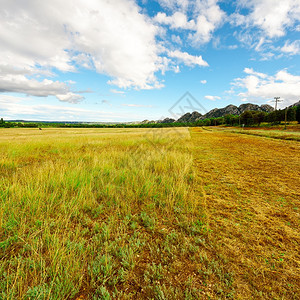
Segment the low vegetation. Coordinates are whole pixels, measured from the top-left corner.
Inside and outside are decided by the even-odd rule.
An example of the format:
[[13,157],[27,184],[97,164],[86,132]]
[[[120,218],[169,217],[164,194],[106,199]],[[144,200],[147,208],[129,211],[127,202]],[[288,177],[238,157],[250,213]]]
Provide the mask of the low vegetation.
[[291,125],[286,128],[281,126],[275,127],[270,127],[272,128],[267,127],[261,128],[257,127],[255,128],[251,128],[237,129],[233,127],[219,128],[214,128],[214,130],[220,130],[234,133],[250,135],[258,136],[276,139],[289,140],[300,141],[300,126],[295,125]]
[[222,131],[210,131],[197,128],[132,129],[116,128],[96,129],[46,128],[41,131],[34,129],[1,129],[0,150],[0,299],[225,299],[296,299],[300,297],[299,216],[299,142],[268,139]]

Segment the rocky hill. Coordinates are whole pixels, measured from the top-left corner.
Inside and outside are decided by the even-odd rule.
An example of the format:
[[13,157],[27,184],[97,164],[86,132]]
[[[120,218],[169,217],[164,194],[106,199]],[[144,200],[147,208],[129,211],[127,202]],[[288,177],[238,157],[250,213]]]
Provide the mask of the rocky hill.
[[202,115],[196,111],[192,113],[187,113],[180,117],[176,122],[195,122],[201,119],[222,117],[229,114],[235,115],[239,115],[243,113],[245,111],[256,111],[271,112],[275,109],[273,107],[267,104],[262,105],[260,106],[255,104],[247,103],[246,104],[242,104],[238,107],[234,105],[229,105],[224,108],[220,108],[220,109],[217,108],[213,109],[204,115]]
[[185,114],[176,121],[179,122],[184,123],[187,122],[194,122],[202,118],[203,116],[199,112],[195,111],[192,113],[187,113]]
[[165,118],[165,119],[157,121],[157,123],[172,123],[176,121],[175,119],[169,118]]
[[297,102],[289,106],[288,108],[299,106],[300,106],[300,101]]
[[205,113],[204,118],[215,118],[224,116],[228,114],[231,114],[236,115],[240,114],[240,112],[239,108],[234,105],[229,105],[224,108],[219,109],[217,108],[216,108],[210,111],[206,114]]

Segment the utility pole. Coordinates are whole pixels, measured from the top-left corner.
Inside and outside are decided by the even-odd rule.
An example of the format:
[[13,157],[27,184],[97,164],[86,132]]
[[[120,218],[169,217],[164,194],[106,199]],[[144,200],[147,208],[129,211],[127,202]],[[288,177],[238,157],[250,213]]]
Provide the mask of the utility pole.
[[287,119],[287,106],[285,109],[285,129],[286,131]]
[[280,99],[280,97],[274,97],[275,101],[275,112],[277,110],[277,106],[278,102],[279,102],[283,101],[278,99]]

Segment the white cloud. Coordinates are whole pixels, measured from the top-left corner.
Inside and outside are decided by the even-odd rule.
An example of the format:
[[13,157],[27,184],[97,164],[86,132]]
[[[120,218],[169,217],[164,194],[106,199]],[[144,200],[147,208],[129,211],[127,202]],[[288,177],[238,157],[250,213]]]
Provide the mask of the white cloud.
[[155,16],[154,21],[155,21],[161,24],[168,25],[169,25],[171,29],[183,29],[196,30],[196,25],[194,21],[195,20],[192,20],[188,21],[187,17],[184,13],[180,12],[175,12],[172,16],[168,16],[164,13],[160,12]]
[[231,19],[234,24],[238,26],[242,25],[247,28],[251,28],[255,27],[262,31],[263,36],[271,38],[280,37],[285,35],[286,29],[292,27],[296,22],[300,20],[300,0],[290,0],[278,1],[274,2],[274,0],[249,0],[247,1],[243,0],[239,0],[238,4],[240,7],[249,9],[250,11],[249,15],[244,15],[237,13],[231,15]]
[[242,98],[254,98],[258,100],[261,99],[272,99],[276,96],[280,96],[285,101],[281,103],[283,107],[284,107],[293,103],[299,100],[300,90],[300,76],[289,74],[286,69],[279,71],[273,76],[253,71],[253,69],[245,68],[244,72],[249,75],[243,78],[238,78],[232,83],[236,87],[242,91],[238,94]]
[[208,63],[202,59],[202,56],[195,56],[191,55],[186,52],[182,52],[178,50],[174,50],[176,51],[169,51],[168,56],[174,58],[175,58],[182,62],[188,66],[192,66],[196,65],[203,66],[208,66]]
[[[7,120],[10,119],[14,119],[54,121],[71,121],[69,120],[78,121],[100,121],[104,122],[128,120],[129,119],[135,120],[141,118],[141,116],[132,114],[129,112],[119,113],[103,110],[94,110],[71,106],[66,103],[61,103],[61,105],[40,104],[32,103],[35,100],[31,98],[16,97],[3,94],[0,97],[0,109],[1,117]],[[29,100],[31,100],[29,104]]]
[[172,10],[173,11],[186,11],[188,7],[190,1],[188,0],[158,0],[158,1],[161,6],[161,7]]
[[154,107],[152,105],[148,105],[134,104],[122,104],[122,106],[133,107],[149,107],[147,108]]
[[[167,25],[172,29],[181,29],[190,31],[189,35],[189,39],[192,44],[197,45],[205,44],[211,40],[213,32],[221,25],[226,15],[224,11],[222,11],[217,3],[217,0],[204,0],[200,1],[189,1],[189,5],[183,5],[184,9],[179,9],[175,10],[178,1],[160,1],[163,7],[167,7],[172,10],[173,14],[168,16],[165,12],[160,12],[152,19],[156,22],[160,24]],[[186,16],[188,15],[191,16],[190,19]]]
[[[285,45],[281,48],[274,46],[274,42],[283,37],[290,31],[297,31],[298,26],[300,19],[300,0],[286,0],[282,1],[268,0],[237,0],[236,13],[231,14],[228,18],[228,21],[234,26],[239,26],[238,30],[234,31],[233,35],[240,41],[243,46],[253,49],[261,56],[260,60],[264,61],[272,59],[277,59],[281,57],[285,54],[292,55],[299,53],[298,44],[287,41]],[[280,54],[276,53],[280,50]]]
[[150,19],[140,13],[140,9],[134,1],[120,0],[111,1],[77,0],[67,0],[39,1],[29,0],[25,2],[20,0],[12,0],[5,3],[5,9],[1,9],[0,14],[1,21],[0,28],[0,66],[11,65],[22,70],[55,68],[63,72],[75,71],[74,63],[87,68],[94,68],[97,72],[106,74],[113,78],[109,82],[123,88],[147,89],[161,87],[161,83],[156,78],[155,73],[161,69],[158,49],[155,38],[159,28],[152,24]]
[[69,86],[63,82],[48,80],[50,79],[44,79],[41,81],[34,79],[30,79],[22,74],[14,74],[2,75],[0,72],[0,92],[4,93],[5,92],[23,93],[23,94],[41,97],[45,97],[53,95],[57,97],[60,101],[64,101],[72,103],[77,103],[85,98],[69,91]]
[[297,76],[290,74],[285,69],[276,73],[275,78],[276,81],[280,81],[284,83],[293,84],[299,85],[298,86],[298,97],[300,94],[300,76]]
[[[176,73],[180,72],[178,62],[191,66],[208,66],[201,56],[194,56],[176,49],[166,41],[157,41],[157,37],[163,35],[163,27],[153,23],[153,19],[143,14],[135,1],[129,0],[101,1],[91,0],[57,0],[36,2],[35,0],[12,0],[5,3],[5,9],[0,9],[0,76],[0,85],[2,92],[14,92],[37,96],[55,96],[61,101],[77,102],[82,98],[64,82],[50,80],[58,70],[64,72],[75,72],[82,67],[110,76],[108,83],[117,86],[122,89],[132,88],[139,89],[158,89],[164,86],[163,81],[157,78],[157,72],[165,73],[168,69]],[[194,1],[187,1],[161,0],[160,5],[171,12],[170,17],[161,11],[154,19],[160,24],[165,24],[174,29],[183,29],[191,31],[189,38],[193,39],[194,43],[207,42],[213,32],[220,22],[220,18],[223,14],[217,4],[216,0]],[[180,35],[172,34],[171,38],[172,44],[183,45]],[[166,49],[167,45],[172,51]],[[191,15],[191,20],[186,16]]]
[[180,37],[181,36],[175,35],[173,34],[171,37],[172,42],[176,44],[182,45],[182,41]]
[[238,45],[230,45],[229,44],[228,49],[233,50],[237,49],[238,47]]
[[212,33],[221,25],[224,20],[226,16],[225,12],[221,10],[218,4],[217,5],[218,0],[207,0],[203,1],[196,1],[195,4],[194,13],[197,17],[197,22],[196,20],[197,26],[195,34],[191,34],[190,37],[191,41],[195,44],[201,44],[206,43],[210,41],[212,37]]
[[180,73],[180,68],[177,64],[176,66],[174,66],[172,70],[175,72],[173,73]]
[[115,94],[123,94],[126,92],[114,89],[110,89],[110,93],[111,92]]
[[202,84],[206,84],[207,82],[207,80],[202,80],[200,81]]
[[59,94],[55,96],[60,100],[60,101],[72,103],[79,103],[82,99],[83,101],[84,97],[73,93],[71,92],[67,92],[69,93],[59,95]]
[[72,59],[76,64],[83,67],[87,69],[92,69],[94,68],[93,59],[89,54],[85,53],[80,53],[80,54],[73,56]]
[[267,75],[263,73],[256,72],[251,68],[245,68],[244,71],[245,73],[250,75],[254,75],[258,77],[265,78],[267,77]]
[[205,98],[212,101],[218,100],[222,99],[218,96],[206,95]]
[[284,45],[281,49],[282,52],[292,55],[295,55],[300,54],[300,40],[295,40],[294,42],[286,41]]
[[4,104],[9,104],[7,103],[12,104],[19,103],[25,100],[24,99],[23,97],[19,97],[8,95],[0,95],[0,101],[1,105]]

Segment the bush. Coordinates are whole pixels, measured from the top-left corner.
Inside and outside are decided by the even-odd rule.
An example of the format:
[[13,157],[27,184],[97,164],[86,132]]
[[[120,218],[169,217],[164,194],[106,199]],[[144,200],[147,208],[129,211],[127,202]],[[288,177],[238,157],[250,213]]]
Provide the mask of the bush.
[[296,113],[295,116],[298,123],[300,124],[300,105],[298,105],[296,109]]

